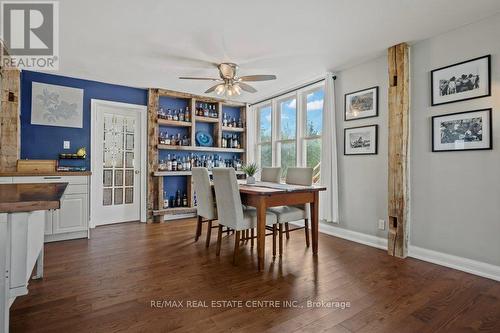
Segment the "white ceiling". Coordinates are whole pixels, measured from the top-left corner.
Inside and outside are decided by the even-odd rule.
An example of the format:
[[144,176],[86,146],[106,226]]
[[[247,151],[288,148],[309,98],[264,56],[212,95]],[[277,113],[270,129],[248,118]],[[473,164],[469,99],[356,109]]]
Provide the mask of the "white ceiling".
[[239,63],[241,75],[258,74],[277,74],[278,80],[253,84],[259,91],[254,94],[243,93],[239,100],[253,102],[285,89],[314,79],[328,70],[338,70],[382,54],[386,48],[403,41],[413,42],[451,30],[500,12],[500,1],[496,0],[270,0],[155,1],[149,0],[64,0],[60,2],[60,74],[137,87],[157,87],[200,94],[210,86],[212,82],[179,80],[178,76],[217,76],[217,69],[211,64],[226,61]]

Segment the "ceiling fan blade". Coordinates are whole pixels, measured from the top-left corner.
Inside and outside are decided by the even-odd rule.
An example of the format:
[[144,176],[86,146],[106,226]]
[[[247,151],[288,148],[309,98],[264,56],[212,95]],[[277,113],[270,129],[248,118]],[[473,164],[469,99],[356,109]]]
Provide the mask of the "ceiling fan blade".
[[247,92],[253,93],[257,92],[257,90],[251,86],[245,83],[241,82],[238,83],[238,84],[241,88],[243,90]]
[[222,84],[217,84],[213,86],[206,90],[205,93],[210,93],[216,90],[216,88],[220,86]]
[[240,81],[244,81],[248,82],[255,81],[262,81],[275,80],[277,77],[274,75],[250,75],[248,76],[243,76],[239,78]]
[[215,78],[193,77],[179,77],[179,79],[196,80],[205,80],[216,81],[220,81],[220,79],[219,78]]

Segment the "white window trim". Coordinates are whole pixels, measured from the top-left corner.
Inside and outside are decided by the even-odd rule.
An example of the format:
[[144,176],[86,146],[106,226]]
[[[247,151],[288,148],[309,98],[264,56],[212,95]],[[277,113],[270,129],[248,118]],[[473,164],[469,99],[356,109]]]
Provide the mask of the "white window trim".
[[[256,124],[255,129],[255,134],[256,142],[254,150],[255,154],[255,160],[260,166],[261,162],[259,149],[262,144],[271,144],[272,154],[272,166],[277,167],[281,165],[281,144],[287,142],[295,142],[296,146],[296,165],[304,167],[307,165],[306,144],[308,140],[317,139],[321,139],[322,135],[306,136],[307,118],[307,94],[311,93],[324,87],[324,82],[322,81],[313,85],[300,89],[294,91],[282,96],[252,106],[254,110]],[[282,140],[280,137],[280,119],[281,112],[279,104],[283,101],[293,98],[296,98],[296,134],[295,139],[290,139]],[[260,142],[260,109],[271,106],[271,142]]]

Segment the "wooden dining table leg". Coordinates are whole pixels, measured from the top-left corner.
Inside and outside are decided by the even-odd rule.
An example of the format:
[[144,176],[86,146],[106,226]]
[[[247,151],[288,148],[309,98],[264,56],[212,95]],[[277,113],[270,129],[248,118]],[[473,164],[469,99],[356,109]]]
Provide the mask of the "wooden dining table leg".
[[258,264],[258,270],[260,271],[264,269],[265,261],[265,244],[266,222],[266,203],[264,197],[260,197],[256,208],[257,210],[257,242]]
[[317,192],[314,192],[314,198],[313,202],[310,203],[311,215],[311,231],[312,241],[313,255],[317,255],[318,253],[318,247],[319,219],[319,192],[315,191]]

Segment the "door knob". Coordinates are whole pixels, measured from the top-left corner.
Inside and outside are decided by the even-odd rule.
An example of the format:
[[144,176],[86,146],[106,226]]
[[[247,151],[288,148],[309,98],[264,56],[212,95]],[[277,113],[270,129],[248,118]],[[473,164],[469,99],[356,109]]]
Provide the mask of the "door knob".
[[135,170],[135,174],[139,174],[141,172],[139,170]]

